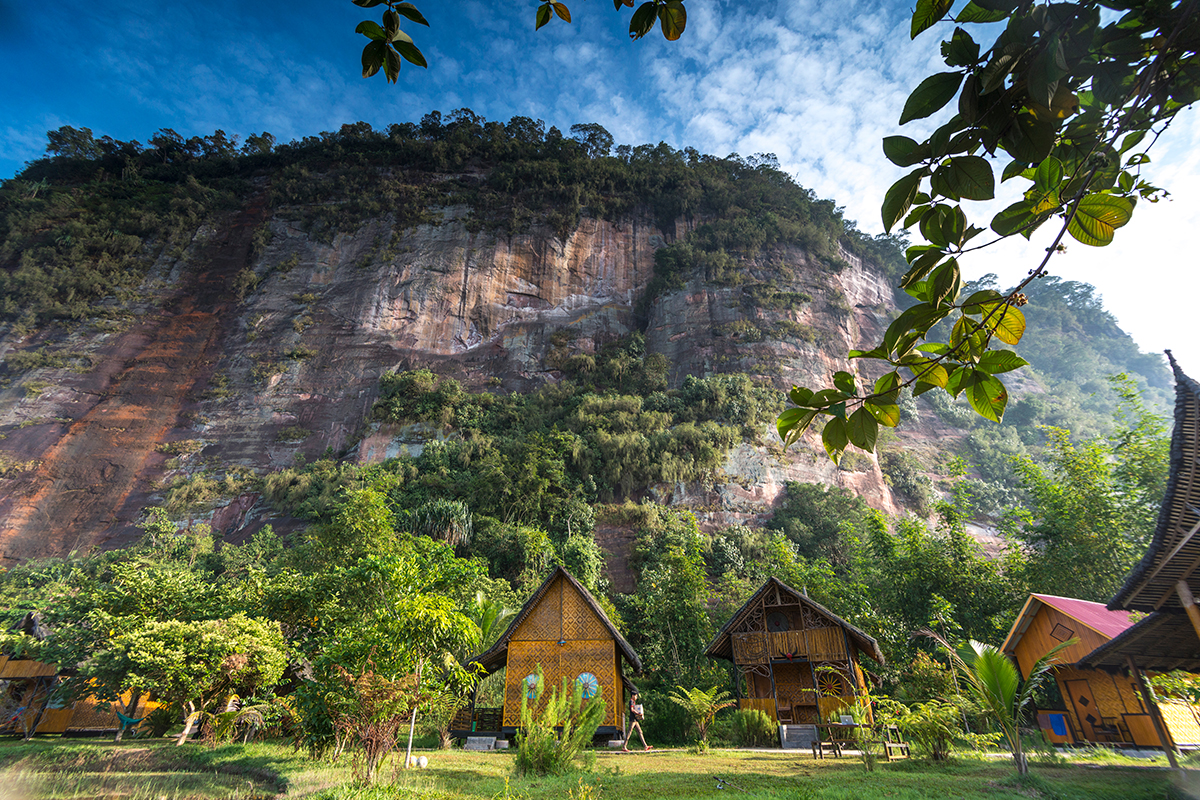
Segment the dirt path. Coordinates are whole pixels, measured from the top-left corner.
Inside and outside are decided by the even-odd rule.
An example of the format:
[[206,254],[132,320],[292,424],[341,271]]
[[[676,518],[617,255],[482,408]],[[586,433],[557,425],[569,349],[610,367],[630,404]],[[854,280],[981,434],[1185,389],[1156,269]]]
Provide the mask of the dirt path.
[[42,462],[20,496],[9,498],[8,510],[0,524],[0,561],[6,562],[89,550],[99,546],[125,544],[135,533],[128,525],[150,494],[149,479],[157,447],[177,424],[180,410],[189,399],[203,370],[219,358],[225,325],[237,303],[233,290],[235,276],[252,262],[252,233],[266,216],[265,194],[251,199],[196,259],[199,267],[155,320],[125,333],[112,351],[126,364],[111,370],[115,375],[99,401],[39,457]]

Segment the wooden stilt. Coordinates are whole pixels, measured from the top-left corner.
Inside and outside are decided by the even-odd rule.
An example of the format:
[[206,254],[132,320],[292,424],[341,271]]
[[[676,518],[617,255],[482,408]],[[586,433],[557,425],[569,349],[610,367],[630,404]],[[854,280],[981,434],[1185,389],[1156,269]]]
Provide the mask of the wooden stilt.
[[1176,585],[1176,591],[1181,603],[1187,614],[1196,634],[1200,639],[1200,607],[1198,607],[1193,596],[1189,585],[1185,580],[1181,580]]
[[1163,719],[1145,677],[1134,661],[1132,657],[1127,654],[1126,658],[1128,666],[1139,686],[1162,746],[1167,755],[1171,768],[1175,770],[1179,768],[1174,747],[1171,741]]

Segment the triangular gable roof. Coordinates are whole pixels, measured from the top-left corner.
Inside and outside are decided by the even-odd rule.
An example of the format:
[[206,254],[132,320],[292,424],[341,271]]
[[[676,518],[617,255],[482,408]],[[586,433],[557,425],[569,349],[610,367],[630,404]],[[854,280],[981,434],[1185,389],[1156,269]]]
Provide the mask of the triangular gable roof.
[[506,663],[508,644],[511,637],[544,597],[556,579],[560,576],[569,582],[579,593],[605,626],[614,639],[618,650],[632,667],[635,674],[641,674],[642,666],[639,658],[629,643],[615,627],[590,592],[563,567],[559,566],[552,572],[526,602],[500,638],[488,650],[471,660],[479,663],[490,673]]
[[1029,625],[1043,606],[1049,606],[1108,639],[1114,638],[1133,625],[1130,610],[1110,610],[1104,604],[1082,600],[1034,593],[1030,595],[1012,627],[1001,649],[1005,653],[1013,653]]
[[854,641],[858,648],[882,666],[884,658],[877,641],[858,628],[852,625],[820,604],[771,575],[763,584],[720,630],[705,651],[707,657],[731,660],[732,650],[730,641],[733,629],[744,617],[760,597],[772,588],[776,588],[793,596],[799,604],[807,605],[843,628]]
[[1110,610],[1123,608],[1142,611],[1181,610],[1181,605],[1174,588],[1178,581],[1188,579],[1200,565],[1200,433],[1200,386],[1180,369],[1168,350],[1167,355],[1176,380],[1175,424],[1172,436],[1168,482],[1155,533],[1150,546],[1142,559],[1129,575],[1124,585],[1108,603]]

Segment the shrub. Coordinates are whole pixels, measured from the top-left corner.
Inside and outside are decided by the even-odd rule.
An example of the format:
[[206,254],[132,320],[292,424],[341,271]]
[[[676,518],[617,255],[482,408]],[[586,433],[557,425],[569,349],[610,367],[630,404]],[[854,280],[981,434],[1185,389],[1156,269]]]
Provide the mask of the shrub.
[[[576,762],[590,743],[606,713],[606,706],[599,693],[590,699],[583,699],[581,685],[564,676],[561,689],[553,690],[541,711],[536,713],[529,708],[527,699],[523,696],[521,711],[521,730],[516,737],[517,751],[514,768],[517,775],[535,775],[562,774],[578,769]],[[539,686],[544,682],[540,666],[537,674]],[[589,754],[593,757],[585,763],[585,769],[590,767],[595,754]]]
[[776,741],[778,734],[775,724],[769,715],[760,709],[739,709],[732,716],[735,742],[740,746],[749,747],[762,747],[772,744]]

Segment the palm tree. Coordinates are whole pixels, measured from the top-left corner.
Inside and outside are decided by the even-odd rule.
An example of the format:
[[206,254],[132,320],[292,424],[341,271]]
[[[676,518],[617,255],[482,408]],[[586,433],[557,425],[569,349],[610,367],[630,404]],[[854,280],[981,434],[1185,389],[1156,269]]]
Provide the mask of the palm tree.
[[467,505],[461,501],[455,500],[436,499],[428,502],[409,513],[406,526],[415,534],[445,542],[453,547],[468,543],[473,535],[473,522],[471,513]]
[[986,715],[996,722],[1012,750],[1018,773],[1024,775],[1028,773],[1028,764],[1022,745],[1019,728],[1024,709],[1029,705],[1038,689],[1049,679],[1057,665],[1056,657],[1060,651],[1079,642],[1077,638],[1057,645],[1035,662],[1023,684],[1016,666],[999,648],[972,640],[969,644],[956,650],[941,636],[930,630],[924,630],[920,633],[936,640],[948,654],[956,670],[965,680],[970,691]]
[[699,732],[700,740],[707,743],[707,731],[719,711],[736,703],[728,691],[718,691],[716,686],[706,692],[698,688],[688,689],[678,685],[669,696],[670,700],[683,708]]

